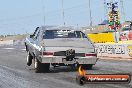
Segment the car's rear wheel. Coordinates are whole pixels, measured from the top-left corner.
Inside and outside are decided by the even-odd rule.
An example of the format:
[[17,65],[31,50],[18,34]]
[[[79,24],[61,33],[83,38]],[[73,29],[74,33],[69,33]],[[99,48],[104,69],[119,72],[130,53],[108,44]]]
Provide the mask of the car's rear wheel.
[[35,71],[36,73],[43,72],[48,72],[49,70],[50,64],[48,63],[42,63],[36,58],[35,57],[34,63]]
[[76,63],[71,65],[72,69],[78,69],[80,65],[78,64],[80,63]]
[[33,58],[29,52],[28,51],[27,60],[27,64],[29,67],[32,63],[32,60]]
[[90,70],[92,69],[93,65],[94,64],[83,64],[81,65],[83,69]]

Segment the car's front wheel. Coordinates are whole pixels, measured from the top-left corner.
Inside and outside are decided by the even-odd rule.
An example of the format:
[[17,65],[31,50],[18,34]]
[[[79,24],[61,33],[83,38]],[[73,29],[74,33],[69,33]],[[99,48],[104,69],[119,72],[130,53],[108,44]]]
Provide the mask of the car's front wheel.
[[29,67],[32,63],[32,59],[33,59],[32,55],[28,52],[27,59],[27,64]]
[[37,73],[41,71],[41,64],[35,57],[34,61],[34,65],[35,71]]

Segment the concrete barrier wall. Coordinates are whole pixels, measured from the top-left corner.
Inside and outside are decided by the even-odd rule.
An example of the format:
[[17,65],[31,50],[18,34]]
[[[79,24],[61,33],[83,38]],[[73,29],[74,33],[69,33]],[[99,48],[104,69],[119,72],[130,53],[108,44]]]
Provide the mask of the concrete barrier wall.
[[99,43],[101,44],[97,44],[95,45],[97,53],[99,57],[105,56],[110,57],[115,57],[128,58],[132,58],[132,44],[107,44]]
[[8,40],[6,41],[0,41],[0,45],[13,45],[13,40]]
[[24,45],[24,40],[26,39],[21,39],[23,40],[10,40],[4,41],[0,41],[0,46],[7,45]]
[[25,39],[20,39],[22,40],[15,40],[13,41],[13,45],[24,45],[24,43]]

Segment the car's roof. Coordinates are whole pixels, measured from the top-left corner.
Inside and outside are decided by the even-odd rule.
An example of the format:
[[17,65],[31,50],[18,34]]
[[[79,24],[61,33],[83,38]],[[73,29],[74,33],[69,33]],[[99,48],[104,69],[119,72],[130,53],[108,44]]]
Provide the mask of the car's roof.
[[41,29],[44,30],[71,30],[80,31],[80,29],[76,28],[69,26],[71,27],[63,26],[42,26]]

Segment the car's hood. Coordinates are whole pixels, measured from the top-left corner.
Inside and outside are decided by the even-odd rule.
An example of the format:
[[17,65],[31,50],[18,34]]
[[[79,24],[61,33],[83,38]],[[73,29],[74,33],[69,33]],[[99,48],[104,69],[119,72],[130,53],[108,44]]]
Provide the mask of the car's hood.
[[46,51],[65,51],[69,49],[73,49],[77,52],[84,52],[82,53],[87,52],[94,52],[94,47],[92,43],[85,38],[82,39],[78,38],[79,39],[75,38],[77,39],[71,38],[73,39],[46,39],[44,40],[45,48]]

